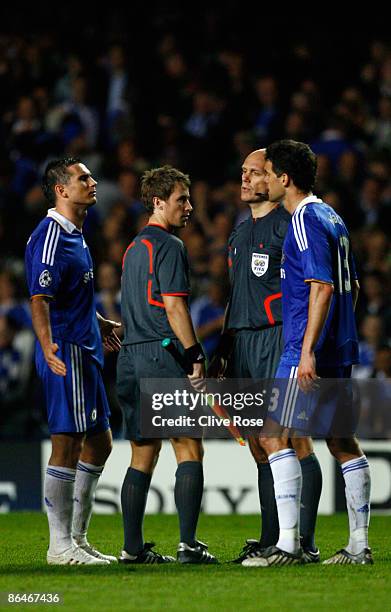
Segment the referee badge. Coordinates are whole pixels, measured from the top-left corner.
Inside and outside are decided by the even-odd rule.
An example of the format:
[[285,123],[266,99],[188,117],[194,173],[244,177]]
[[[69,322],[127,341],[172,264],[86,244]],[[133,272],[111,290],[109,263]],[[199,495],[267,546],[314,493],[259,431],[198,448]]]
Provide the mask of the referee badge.
[[269,261],[269,255],[265,254],[253,253],[252,256],[251,268],[253,273],[258,277],[260,277],[264,275],[268,269]]

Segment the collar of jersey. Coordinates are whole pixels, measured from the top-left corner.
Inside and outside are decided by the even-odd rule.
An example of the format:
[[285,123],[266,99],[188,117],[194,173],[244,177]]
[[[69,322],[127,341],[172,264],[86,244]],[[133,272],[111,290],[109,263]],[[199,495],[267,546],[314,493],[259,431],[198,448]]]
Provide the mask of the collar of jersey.
[[314,195],[310,195],[306,197],[298,204],[298,205],[294,213],[295,216],[301,208],[306,205],[310,203],[321,203],[322,201],[321,199]]
[[48,212],[47,216],[52,218],[56,220],[67,233],[72,234],[74,230],[79,231],[77,232],[81,233],[81,230],[80,230],[68,219],[59,213],[53,208],[51,208]]
[[164,230],[165,231],[169,233],[171,232],[162,225],[157,223],[149,223],[145,226],[148,227],[157,227]]

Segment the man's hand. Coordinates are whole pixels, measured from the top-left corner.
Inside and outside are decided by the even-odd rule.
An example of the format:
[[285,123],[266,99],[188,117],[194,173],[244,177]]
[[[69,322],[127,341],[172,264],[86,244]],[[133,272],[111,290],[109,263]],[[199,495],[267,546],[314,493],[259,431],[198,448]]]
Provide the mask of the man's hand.
[[302,353],[300,361],[298,368],[298,374],[297,376],[299,387],[303,392],[308,392],[312,390],[315,385],[315,381],[319,378],[316,373],[316,360],[315,355],[313,351],[307,353]]
[[105,319],[100,317],[98,318],[100,329],[102,336],[103,344],[110,352],[119,351],[121,347],[121,343],[115,331],[115,328],[121,327],[121,323],[110,320]]
[[59,348],[56,343],[51,343],[43,349],[44,356],[47,363],[52,372],[57,375],[65,377],[67,371],[65,363],[57,357],[55,355]]
[[189,380],[192,386],[195,390],[200,392],[204,392],[206,388],[205,377],[205,368],[204,363],[193,363],[193,373],[188,375]]
[[232,352],[234,340],[234,336],[227,333],[223,333],[219,339],[219,343],[212,358],[208,368],[207,375],[208,378],[212,378],[223,379],[228,365],[228,360]]
[[212,358],[208,367],[207,374],[207,378],[215,378],[219,380],[225,379],[223,378],[227,369],[228,363],[228,359],[220,355],[216,354]]

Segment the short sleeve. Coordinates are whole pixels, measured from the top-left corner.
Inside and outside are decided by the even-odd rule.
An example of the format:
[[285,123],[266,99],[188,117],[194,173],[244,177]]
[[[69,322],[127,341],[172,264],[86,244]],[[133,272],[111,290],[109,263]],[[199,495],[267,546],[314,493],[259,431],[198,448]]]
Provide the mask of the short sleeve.
[[188,296],[190,292],[189,279],[189,266],[186,251],[182,242],[178,240],[171,240],[166,242],[159,255],[157,271],[158,280],[160,287],[160,291],[161,295]]
[[315,214],[303,208],[292,220],[294,234],[299,250],[299,254],[303,272],[303,278],[305,282],[309,282],[313,280],[330,284],[333,284],[333,275],[331,249],[329,242],[327,230]]
[[51,298],[55,297],[61,282],[63,271],[60,254],[61,250],[61,232],[60,227],[56,222],[52,222],[47,226],[47,231],[43,232],[35,241],[31,248],[30,259],[29,290],[31,297],[41,295]]

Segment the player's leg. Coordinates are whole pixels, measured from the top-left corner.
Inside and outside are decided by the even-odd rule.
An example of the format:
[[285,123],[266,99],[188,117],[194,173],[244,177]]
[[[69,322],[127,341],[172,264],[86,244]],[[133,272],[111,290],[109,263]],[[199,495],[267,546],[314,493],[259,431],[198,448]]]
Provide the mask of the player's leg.
[[[273,378],[278,365],[282,344],[282,327],[278,327],[261,331],[251,330],[243,330],[239,332],[235,336],[231,360],[230,377],[238,379],[248,379],[257,380]],[[279,527],[277,509],[275,499],[273,477],[268,459],[259,442],[258,437],[251,435],[248,439],[249,448],[257,466],[257,480],[261,514],[261,530],[259,541],[252,539],[247,540],[241,552],[234,562],[240,563],[246,558],[251,558],[258,555],[264,548],[276,544],[279,534]]]
[[125,424],[125,437],[130,440],[131,448],[131,462],[124,479],[121,491],[121,501],[124,532],[124,545],[119,561],[123,563],[161,563],[174,561],[174,557],[164,556],[151,550],[152,544],[144,543],[143,534],[143,523],[146,504],[153,471],[157,461],[161,446],[161,440],[147,440],[142,438],[140,430],[140,378],[152,378],[158,370],[154,361],[154,347],[148,346],[156,343],[144,343],[148,345],[135,345],[122,347],[118,358],[117,371],[117,393]]
[[180,542],[177,555],[178,561],[182,563],[217,563],[216,558],[207,551],[207,546],[197,540],[196,533],[203,492],[204,481],[202,459],[203,461],[203,451],[202,440],[189,438],[172,438],[171,442],[176,456],[177,465],[174,495],[178,514],[180,531]]
[[112,448],[112,438],[109,423],[110,412],[100,369],[98,365],[89,355],[78,347],[71,347],[73,364],[77,364],[78,386],[79,395],[77,416],[86,434],[81,452],[77,462],[74,495],[72,534],[76,543],[87,552],[97,558],[112,562],[116,562],[116,557],[102,554],[90,545],[87,540],[87,532],[92,513],[94,495],[99,479]]
[[269,547],[257,558],[244,560],[242,564],[249,567],[256,566],[264,567],[272,565],[284,565],[302,563],[303,559],[300,543],[300,506],[302,483],[302,474],[300,464],[295,451],[290,445],[288,437],[289,433],[284,424],[286,414],[295,414],[297,393],[296,392],[297,382],[295,378],[295,368],[279,366],[276,376],[275,388],[273,388],[271,395],[272,400],[268,408],[268,414],[263,431],[259,438],[261,446],[267,454],[273,476],[275,496],[279,522],[279,538],[276,546]]
[[273,476],[267,455],[261,446],[258,437],[250,436],[248,440],[251,453],[257,465],[258,477],[258,490],[262,520],[259,544],[261,549],[277,544],[279,534],[279,528],[277,508],[275,498]]
[[77,462],[82,446],[83,434],[55,434],[51,436],[52,446],[52,451],[46,471],[44,486],[44,496],[49,526],[50,541],[48,552],[49,557],[61,555],[73,546],[71,531],[73,511],[74,488]]
[[138,442],[131,440],[131,462],[124,479],[121,491],[121,501],[124,531],[124,544],[121,556],[119,561],[138,562],[137,557],[144,552],[143,525],[146,504],[152,475],[157,461],[161,446],[161,440],[155,440]]
[[74,505],[72,529],[72,534],[76,543],[89,553],[99,558],[105,559],[111,562],[117,562],[117,557],[101,553],[88,543],[87,537],[87,533],[92,514],[94,498],[99,479],[103,471],[105,463],[112,449],[112,440],[111,429],[106,429],[108,430],[96,433],[87,436],[84,442],[82,451],[76,466],[76,475],[74,495]]
[[319,551],[315,544],[315,529],[318,509],[322,486],[322,472],[317,458],[314,452],[312,440],[310,437],[292,437],[291,443],[296,452],[302,471],[302,485],[300,519],[300,537],[305,559],[308,562],[319,562],[320,558]]
[[[73,359],[72,345],[58,341],[59,346],[58,355],[67,365],[67,374],[64,378],[51,373],[38,346],[36,361],[38,372],[43,383],[47,403],[49,431],[51,432],[52,452],[47,469],[44,486],[44,494],[50,533],[50,542],[47,558],[48,564],[108,564],[105,560],[95,558],[84,551],[74,544],[71,534],[72,524],[74,491],[77,462],[81,451],[85,431],[83,419],[84,415],[82,401],[82,396],[79,392],[80,371],[79,362]],[[78,394],[74,387],[78,385]]]
[[346,547],[325,561],[326,564],[373,564],[371,551],[368,545],[368,532],[370,517],[370,494],[371,482],[369,464],[356,439],[352,438],[334,438],[327,441],[329,449],[339,463],[341,468],[345,483],[345,491],[349,522],[349,541]]

